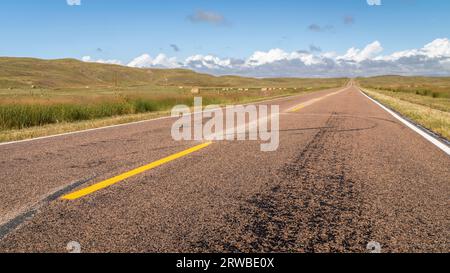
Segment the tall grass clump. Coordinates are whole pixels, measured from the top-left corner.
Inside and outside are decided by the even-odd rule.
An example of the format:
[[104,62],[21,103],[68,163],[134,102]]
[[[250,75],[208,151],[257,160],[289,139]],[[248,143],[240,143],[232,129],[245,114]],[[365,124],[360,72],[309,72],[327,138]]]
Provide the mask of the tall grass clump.
[[[114,98],[110,98],[102,101],[88,102],[76,102],[70,103],[66,102],[34,103],[14,103],[0,104],[0,130],[20,129],[51,124],[66,122],[75,122],[116,116],[169,110],[176,105],[182,105],[193,106],[193,97],[189,95],[177,95],[175,96],[157,96],[152,98],[140,97],[125,97],[120,99]],[[226,103],[230,101],[224,97],[209,95],[203,95],[203,105]]]
[[[167,111],[176,105],[182,105],[193,106],[194,99],[194,95],[189,93],[163,94],[137,94],[99,96],[91,97],[86,96],[64,97],[55,98],[42,96],[38,97],[30,97],[8,99],[0,101],[0,131],[29,128],[51,124],[76,122],[133,114],[137,114],[162,111]],[[274,91],[270,93],[261,93],[261,88],[255,88],[244,92],[222,92],[203,90],[200,95],[203,99],[203,106],[210,105],[220,105],[240,103],[268,97],[284,95],[288,95],[304,91],[291,89],[293,90]]]
[[14,129],[18,129],[62,122],[73,122],[117,115],[120,115],[133,113],[134,110],[132,106],[126,103],[101,103],[103,104],[89,105],[63,104],[41,105],[14,104],[0,105],[0,130]]
[[68,103],[44,104],[6,104],[0,105],[0,130],[19,129],[50,124],[66,122],[73,122],[89,120],[123,115],[168,110],[173,106],[179,104],[183,104],[192,105],[192,99],[182,98],[166,98],[155,100],[151,100],[138,98],[136,99],[129,99],[121,101],[108,101],[93,103],[82,104],[76,103],[72,104]]

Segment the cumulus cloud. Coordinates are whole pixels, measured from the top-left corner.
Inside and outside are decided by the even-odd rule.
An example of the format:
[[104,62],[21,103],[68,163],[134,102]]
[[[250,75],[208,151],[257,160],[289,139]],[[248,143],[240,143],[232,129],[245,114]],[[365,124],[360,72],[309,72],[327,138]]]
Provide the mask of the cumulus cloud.
[[375,60],[384,61],[397,61],[401,59],[409,58],[420,57],[428,59],[436,59],[447,60],[450,56],[450,40],[446,38],[437,39],[427,44],[421,49],[413,49],[395,52],[392,54],[385,56],[379,56],[375,58]]
[[188,57],[185,61],[185,66],[193,68],[203,69],[201,68],[214,69],[226,69],[224,68],[232,69],[232,63],[231,59],[221,59],[221,58],[210,55],[193,55],[195,56]]
[[131,61],[128,65],[128,66],[133,67],[143,68],[147,67],[168,68],[176,68],[182,66],[176,61],[178,60],[174,57],[168,57],[164,54],[160,54],[153,58],[148,54],[144,54],[142,55],[137,57]]
[[82,59],[82,61],[87,62],[99,63],[108,64],[122,65],[122,62],[120,60],[110,59],[111,60],[98,59],[94,60],[91,56],[83,56]]
[[382,55],[383,47],[379,41],[375,41],[362,48],[352,47],[343,54],[338,54],[334,52],[311,52],[303,51],[287,52],[279,48],[266,51],[257,51],[245,59],[238,60],[226,59],[210,56],[206,58],[197,56],[184,63],[183,67],[219,75],[229,74],[262,77],[340,77],[369,76],[390,74],[407,75],[423,75],[450,76],[450,40],[445,38],[435,40],[421,48],[395,52],[388,55]]
[[187,17],[188,20],[194,23],[207,23],[215,25],[227,25],[229,24],[225,17],[221,14],[216,12],[210,11],[199,10],[192,14]]
[[300,51],[293,52],[289,53],[284,51],[280,49],[273,49],[266,52],[258,51],[248,58],[245,63],[246,66],[251,67],[260,66],[277,62],[282,61],[293,61],[298,60],[307,65],[317,64],[321,62],[320,58],[316,57],[312,54]]
[[432,42],[424,46],[425,47],[421,49],[421,52],[425,55],[431,58],[433,58],[450,57],[450,40],[448,39],[437,39]]
[[80,6],[81,4],[81,0],[66,0],[67,5],[72,6]]
[[380,43],[381,42],[376,41],[366,46],[364,49],[350,48],[345,55],[337,57],[338,62],[339,61],[344,60],[342,61],[359,62],[372,58],[375,56],[379,53],[383,51],[383,49]]
[[[127,64],[131,67],[148,68],[184,68],[216,75],[237,75],[259,77],[347,77],[384,75],[388,74],[409,75],[450,76],[450,40],[446,38],[439,38],[425,45],[421,48],[399,51],[388,54],[383,54],[383,47],[379,41],[375,41],[361,48],[352,47],[342,54],[334,52],[324,52],[317,50],[288,52],[282,49],[277,48],[266,51],[257,51],[246,58],[237,59],[220,57],[212,55],[194,55],[180,61],[175,57],[169,57],[164,54],[159,54],[154,58],[147,53],[137,57]],[[94,60],[90,56],[86,56],[81,59],[86,62],[91,62],[121,64],[118,60]]]
[[258,51],[254,53],[253,54],[246,62],[247,67],[248,66],[260,66],[265,64],[270,63],[276,62],[285,59],[289,58],[289,54],[280,49],[273,49],[266,52]]

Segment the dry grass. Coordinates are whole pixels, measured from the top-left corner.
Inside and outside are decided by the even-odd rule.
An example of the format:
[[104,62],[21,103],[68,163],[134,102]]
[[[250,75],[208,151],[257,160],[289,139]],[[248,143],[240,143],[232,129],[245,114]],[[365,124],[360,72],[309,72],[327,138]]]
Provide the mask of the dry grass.
[[[448,109],[450,109],[450,100],[438,101],[435,103],[431,102],[423,103],[423,96],[419,95],[409,94],[406,98],[403,93],[364,89],[364,92],[376,100],[400,113],[410,119],[413,120],[422,126],[450,140],[450,113]],[[447,109],[446,111],[439,109]]]
[[52,124],[47,125],[15,130],[10,130],[0,131],[0,143],[4,142],[22,140],[40,137],[60,134],[85,130],[109,126],[129,123],[138,121],[147,120],[169,115],[169,112],[154,112],[150,113],[146,113],[112,117],[100,119],[77,122]]
[[[5,142],[23,140],[66,133],[80,131],[109,126],[124,124],[133,122],[149,120],[170,115],[170,111],[160,111],[156,112],[152,112],[109,117],[98,119],[75,122],[65,122],[54,124],[49,124],[41,126],[37,126],[28,128],[8,130],[0,130],[0,143]],[[285,94],[283,95],[276,95],[268,97],[263,97],[243,98],[238,101],[234,101],[231,103],[242,103],[242,104],[284,97],[288,96],[293,94]],[[304,91],[305,94],[313,91]]]
[[381,77],[363,78],[356,79],[361,86],[374,90],[387,91],[398,93],[417,95],[424,97],[450,99],[450,77],[413,77],[391,76],[379,76]]
[[[43,60],[27,58],[0,58],[0,141],[9,141],[87,129],[145,119],[158,116],[179,104],[192,105],[193,99],[192,88],[198,88],[205,104],[232,104],[249,102],[343,86],[348,80],[343,78],[335,79],[294,79],[290,78],[260,79],[231,76],[217,77],[188,70],[178,69],[140,69],[106,64],[86,63],[71,59],[59,60]],[[269,87],[270,91],[262,91]]]
[[[176,93],[167,92],[166,94],[162,93],[150,94],[126,94],[122,93],[117,96],[106,96],[100,97],[82,96],[75,99],[71,99],[55,97],[49,99],[26,97],[11,101],[7,99],[5,100],[0,100],[0,132],[6,130],[23,129],[38,126],[44,126],[50,124],[85,121],[117,116],[153,112],[157,112],[170,110],[175,105],[185,105],[192,106],[194,95],[189,93],[182,92]],[[263,93],[260,89],[254,89],[245,91],[225,92],[218,92],[209,90],[203,91],[197,96],[201,96],[205,105],[217,105],[241,103],[280,96],[291,95],[311,91],[296,90],[292,88]]]
[[0,57],[0,95],[2,90],[27,90],[27,92],[33,92],[30,88],[49,90],[68,91],[72,90],[83,91],[95,91],[122,89],[128,90],[143,87],[154,87],[150,90],[182,87],[230,87],[241,88],[282,87],[314,87],[326,85],[333,85],[337,82],[347,81],[347,79],[312,79],[290,78],[257,79],[253,78],[233,76],[224,76],[218,77],[206,74],[197,73],[193,71],[184,69],[145,69],[133,68],[115,65],[82,62],[73,59],[47,60],[28,58],[10,58]]

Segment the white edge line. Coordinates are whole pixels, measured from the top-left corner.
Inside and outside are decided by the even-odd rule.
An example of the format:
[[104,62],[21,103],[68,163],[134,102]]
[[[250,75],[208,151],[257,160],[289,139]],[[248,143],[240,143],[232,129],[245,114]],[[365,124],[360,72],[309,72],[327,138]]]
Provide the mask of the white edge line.
[[15,144],[40,140],[53,138],[71,135],[100,130],[125,126],[138,124],[146,122],[153,121],[162,120],[171,118],[173,117],[168,116],[167,117],[163,117],[147,120],[132,122],[121,124],[107,126],[96,128],[87,129],[83,130],[64,133],[47,136],[38,137],[34,138],[15,141],[0,143],[0,146]]
[[374,99],[367,95],[360,89],[360,92],[366,97],[376,104],[384,110],[400,121],[405,125],[414,131],[433,144],[443,151],[448,155],[450,155],[450,147],[443,143],[439,140],[433,137],[412,123],[408,121],[382,104]]
[[[143,123],[156,121],[177,118],[170,116],[165,116],[157,118],[138,121],[120,124],[107,126],[76,131],[58,134],[47,136],[38,137],[34,138],[15,141],[7,142],[0,143],[0,146],[4,146],[9,145],[29,142],[47,139],[77,134],[90,132],[94,131],[107,129],[127,126],[139,124]],[[290,96],[282,97],[261,101],[251,103],[243,104],[245,106],[251,104],[258,104],[275,101],[293,98],[306,95],[307,94],[299,94]],[[189,114],[192,115],[198,114],[201,112],[197,112]],[[215,110],[209,111],[204,111],[201,113],[207,113]],[[318,91],[324,91],[323,89]]]

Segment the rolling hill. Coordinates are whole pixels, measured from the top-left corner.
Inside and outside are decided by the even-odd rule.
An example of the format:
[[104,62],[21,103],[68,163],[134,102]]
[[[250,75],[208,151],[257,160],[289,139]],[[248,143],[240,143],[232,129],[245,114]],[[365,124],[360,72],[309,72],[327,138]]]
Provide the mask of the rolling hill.
[[[233,76],[224,76],[218,77],[183,69],[144,69],[115,65],[95,63],[88,63],[73,59],[46,60],[30,58],[18,58],[0,57],[0,89],[30,88],[30,87],[46,89],[73,88],[82,88],[88,87],[107,88],[117,86],[123,87],[144,85],[165,86],[188,86],[211,87],[306,87],[322,86],[328,84],[335,85],[337,79],[299,79],[289,78],[267,79],[258,79]],[[339,84],[347,79],[338,79]]]

